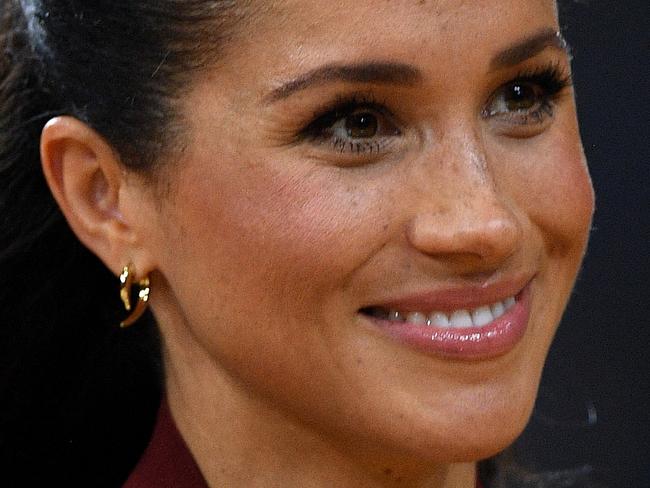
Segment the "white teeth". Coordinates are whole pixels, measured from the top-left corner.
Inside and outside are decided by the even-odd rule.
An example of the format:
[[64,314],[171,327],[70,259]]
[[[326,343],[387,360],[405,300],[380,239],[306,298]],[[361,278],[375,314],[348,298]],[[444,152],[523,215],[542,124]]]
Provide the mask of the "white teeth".
[[459,328],[482,327],[487,325],[502,316],[516,304],[516,299],[513,297],[509,297],[501,302],[497,302],[493,304],[481,306],[469,311],[464,309],[454,311],[449,314],[439,311],[434,311],[428,314],[420,312],[400,312],[396,310],[390,310],[388,314],[388,320],[399,322],[407,322],[416,325],[428,325],[433,327],[446,328]]
[[389,320],[394,321],[402,322],[405,321],[404,317],[401,313],[397,311],[391,310],[389,313]]
[[447,315],[441,312],[434,312],[429,316],[430,321],[430,325],[434,326],[439,327],[447,328],[451,326],[449,319]]
[[428,319],[427,316],[423,314],[418,312],[413,312],[415,313],[409,313],[406,318],[406,321],[417,325],[423,325],[427,324]]
[[501,302],[497,302],[491,306],[491,311],[495,319],[500,317],[505,313],[505,309],[503,303]]
[[473,326],[472,318],[470,314],[467,310],[459,310],[452,313],[450,317],[450,321],[451,327],[460,328],[468,328]]
[[472,313],[472,321],[474,326],[480,327],[488,324],[494,320],[494,317],[491,310],[489,306],[485,306],[475,309]]

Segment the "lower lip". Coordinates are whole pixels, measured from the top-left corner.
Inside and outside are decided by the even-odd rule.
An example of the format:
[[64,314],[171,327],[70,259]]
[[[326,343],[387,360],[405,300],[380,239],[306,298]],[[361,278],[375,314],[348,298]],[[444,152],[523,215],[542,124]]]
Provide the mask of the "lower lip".
[[529,321],[530,311],[530,294],[529,285],[516,296],[516,303],[505,314],[482,327],[460,328],[445,328],[384,320],[375,318],[369,319],[390,337],[398,342],[411,347],[422,352],[448,358],[464,360],[483,360],[497,357],[505,354],[514,348],[524,335]]

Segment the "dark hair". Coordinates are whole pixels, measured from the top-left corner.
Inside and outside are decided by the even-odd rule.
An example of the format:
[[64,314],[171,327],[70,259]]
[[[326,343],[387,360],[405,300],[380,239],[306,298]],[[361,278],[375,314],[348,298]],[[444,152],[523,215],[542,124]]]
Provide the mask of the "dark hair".
[[146,444],[160,396],[158,336],[150,315],[145,319],[151,322],[125,331],[117,328],[121,316],[116,277],[72,235],[42,176],[39,153],[40,132],[49,118],[62,114],[75,116],[97,131],[113,146],[124,166],[136,171],[152,173],[159,161],[167,159],[183,129],[174,106],[192,74],[215,61],[235,22],[243,13],[242,1],[163,0],[123,1],[118,0],[13,0],[0,2],[0,466],[4,486],[120,486]]

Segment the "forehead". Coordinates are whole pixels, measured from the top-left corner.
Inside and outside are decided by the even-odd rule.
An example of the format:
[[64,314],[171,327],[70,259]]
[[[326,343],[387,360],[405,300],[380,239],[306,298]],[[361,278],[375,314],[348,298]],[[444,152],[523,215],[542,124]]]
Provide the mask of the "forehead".
[[318,62],[340,58],[350,59],[381,56],[415,60],[425,57],[440,62],[443,57],[465,56],[482,48],[494,50],[512,41],[527,37],[533,32],[558,25],[555,0],[328,0],[278,0],[270,2],[260,2],[250,23],[242,30],[240,38],[232,44],[232,54],[244,53],[248,56],[257,54],[266,61],[272,59],[281,64],[288,61],[296,67],[303,63]]
[[503,49],[541,31],[559,30],[555,0],[327,0],[258,0],[252,2],[249,16],[226,45],[217,70],[210,70],[198,79],[212,86],[219,85],[219,98],[236,106],[250,96],[260,100],[270,88],[284,80],[326,64],[351,63],[378,60],[413,64],[427,79],[450,80],[468,79],[469,71],[488,72],[490,60]]
[[314,34],[322,28],[338,27],[341,32],[346,27],[356,26],[360,31],[382,26],[407,26],[411,28],[426,28],[441,31],[451,29],[471,29],[476,22],[482,22],[486,28],[499,25],[499,21],[515,19],[522,21],[541,15],[555,19],[557,14],[556,0],[330,0],[326,2],[319,0],[277,0],[269,2],[260,2],[256,10],[256,18],[268,27],[279,28],[293,33]]

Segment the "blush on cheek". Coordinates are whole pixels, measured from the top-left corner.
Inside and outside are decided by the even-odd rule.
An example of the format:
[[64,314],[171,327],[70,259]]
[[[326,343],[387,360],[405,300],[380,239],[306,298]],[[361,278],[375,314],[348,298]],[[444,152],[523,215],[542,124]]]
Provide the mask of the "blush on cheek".
[[[279,282],[289,274],[292,281],[303,279],[315,286],[319,280],[341,271],[345,272],[354,265],[350,242],[346,242],[346,236],[358,235],[360,216],[364,214],[360,194],[347,187],[335,174],[335,170],[309,171],[307,166],[299,171],[287,163],[288,170],[272,170],[282,164],[258,160],[256,165],[239,162],[220,172],[218,185],[211,184],[203,174],[191,179],[195,184],[188,186],[185,202],[192,202],[183,213],[186,225],[201,231],[194,237],[196,246],[201,239],[206,238],[213,242],[214,262],[230,262],[229,268],[238,269],[239,281],[245,273],[251,276],[262,274],[266,283],[276,278]],[[247,168],[245,174],[237,168]],[[213,191],[216,185],[220,191]]]

